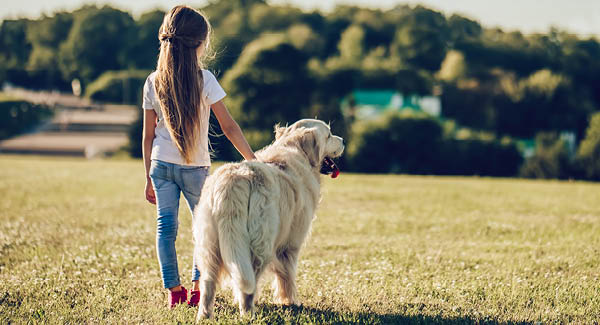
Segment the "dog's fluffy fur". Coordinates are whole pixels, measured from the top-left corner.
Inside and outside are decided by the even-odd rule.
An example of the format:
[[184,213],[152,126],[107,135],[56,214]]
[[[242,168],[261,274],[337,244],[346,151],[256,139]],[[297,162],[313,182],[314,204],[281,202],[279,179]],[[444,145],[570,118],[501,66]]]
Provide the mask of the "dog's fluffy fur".
[[309,232],[320,197],[320,166],[325,157],[333,158],[340,156],[344,149],[342,137],[332,136],[328,125],[321,121],[308,119],[299,121],[288,127],[275,127],[276,139],[271,145],[256,153],[257,161],[249,161],[227,164],[219,168],[207,179],[202,192],[201,201],[194,215],[193,229],[195,242],[194,259],[201,273],[200,286],[201,295],[198,318],[212,318],[217,283],[222,275],[230,275],[234,292],[242,314],[253,312],[254,302],[257,295],[257,282],[266,269],[272,270],[275,276],[275,298],[278,304],[297,304],[297,297],[295,279],[299,251]]

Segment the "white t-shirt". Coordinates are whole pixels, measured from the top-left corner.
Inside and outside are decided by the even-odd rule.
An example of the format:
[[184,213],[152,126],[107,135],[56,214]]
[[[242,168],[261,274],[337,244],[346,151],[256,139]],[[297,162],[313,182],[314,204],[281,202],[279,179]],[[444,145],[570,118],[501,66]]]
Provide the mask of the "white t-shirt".
[[[190,163],[186,163],[180,154],[171,137],[165,125],[156,93],[154,82],[157,72],[153,71],[147,78],[143,90],[143,101],[142,105],[143,109],[154,110],[158,117],[158,123],[155,130],[155,137],[153,141],[151,159],[163,161],[182,165],[205,166],[210,166],[211,162],[208,147],[208,123],[210,115],[210,108],[206,107],[202,108],[202,119],[203,123],[200,127],[199,138],[195,155]],[[226,94],[212,73],[206,70],[202,70],[204,83],[203,93],[206,98],[207,103],[211,105],[224,98]]]

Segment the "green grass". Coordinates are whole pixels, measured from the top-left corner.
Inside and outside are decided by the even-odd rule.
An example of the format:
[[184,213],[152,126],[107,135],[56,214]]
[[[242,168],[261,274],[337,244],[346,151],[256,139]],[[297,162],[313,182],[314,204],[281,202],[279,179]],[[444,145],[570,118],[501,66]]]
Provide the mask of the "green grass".
[[[284,308],[272,305],[270,284],[265,283],[254,322],[259,323],[539,323],[596,323],[600,317],[600,185],[589,183],[453,177],[425,177],[342,174],[338,179],[323,178],[323,198],[311,237],[302,252],[298,278],[302,308]],[[155,250],[155,209],[143,199],[143,170],[141,161],[119,160],[86,160],[11,156],[0,156],[0,323],[193,323],[196,310],[181,306],[172,312],[166,308],[166,292],[161,285]],[[184,285],[189,285],[192,245],[189,211],[182,203],[177,248]],[[217,297],[216,320],[223,323],[241,323],[229,289],[221,289]]]

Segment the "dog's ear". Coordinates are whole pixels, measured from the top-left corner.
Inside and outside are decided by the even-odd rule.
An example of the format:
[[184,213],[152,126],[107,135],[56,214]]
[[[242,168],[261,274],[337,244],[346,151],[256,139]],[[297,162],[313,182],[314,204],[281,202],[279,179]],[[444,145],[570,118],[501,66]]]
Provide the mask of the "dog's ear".
[[305,153],[312,167],[316,167],[320,165],[321,161],[320,160],[321,151],[315,130],[313,129],[306,129],[301,135],[299,141],[300,147]]
[[275,140],[277,140],[281,137],[288,131],[288,127],[286,123],[286,126],[282,127],[278,124],[276,124],[274,128],[275,136]]

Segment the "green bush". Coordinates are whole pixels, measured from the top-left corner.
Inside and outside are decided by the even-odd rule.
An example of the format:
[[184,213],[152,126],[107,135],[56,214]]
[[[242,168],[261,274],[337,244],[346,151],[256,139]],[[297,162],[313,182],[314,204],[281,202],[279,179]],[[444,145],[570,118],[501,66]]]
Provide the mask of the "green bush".
[[508,177],[517,175],[522,162],[522,157],[515,144],[511,142],[502,142],[495,139],[475,139],[448,139],[443,142],[442,151],[439,157],[444,157],[443,163],[438,166],[440,174],[461,175],[466,175],[497,176]]
[[513,176],[517,174],[522,159],[514,143],[494,139],[480,138],[475,137],[463,139],[455,139],[452,134],[448,134],[439,120],[428,116],[400,113],[391,113],[375,120],[363,122],[357,122],[352,129],[351,141],[348,148],[347,157],[350,169],[358,172],[459,175]]
[[142,103],[142,90],[146,79],[151,72],[147,70],[124,70],[120,71],[109,71],[104,73],[96,80],[89,84],[84,95],[93,100],[106,102],[139,105]]
[[363,122],[356,122],[352,130],[351,141],[348,148],[347,157],[350,168],[356,171],[374,173],[407,173],[430,174],[435,173],[434,164],[436,160],[436,153],[440,151],[443,131],[441,124],[434,119],[424,116],[389,114],[376,120]]
[[46,106],[33,104],[24,100],[8,98],[0,98],[0,139],[5,139],[26,131],[34,127],[44,120],[52,116],[52,110]]
[[589,125],[586,131],[586,135],[579,147],[577,154],[577,162],[585,178],[596,181],[600,180],[600,113],[596,113],[591,117]]
[[139,108],[137,117],[135,121],[131,124],[129,128],[128,133],[129,142],[127,146],[127,150],[130,156],[136,158],[142,158],[142,144],[143,122],[143,110]]
[[569,157],[567,147],[564,141],[559,138],[557,134],[553,133],[539,133],[536,137],[536,151],[535,155],[527,160],[523,165],[520,171],[520,176],[528,178],[557,179],[566,179],[572,176],[572,166]]
[[280,35],[272,34],[265,34],[247,46],[235,64],[224,76],[222,84],[228,93],[228,105],[232,115],[244,130],[249,129],[255,129],[265,132],[271,132],[275,123],[292,123],[305,116],[311,104],[311,95],[315,88],[315,83],[307,68],[307,55],[293,46],[290,42]]

